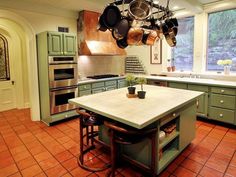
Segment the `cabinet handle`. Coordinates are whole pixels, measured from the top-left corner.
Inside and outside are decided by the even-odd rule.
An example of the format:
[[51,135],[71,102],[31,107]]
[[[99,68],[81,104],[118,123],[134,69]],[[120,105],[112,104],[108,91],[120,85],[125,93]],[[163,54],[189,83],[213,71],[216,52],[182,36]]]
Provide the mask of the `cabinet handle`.
[[219,100],[221,101],[219,102],[223,104],[225,102],[223,100]]
[[222,88],[221,93],[224,93],[224,90]]
[[221,117],[223,117],[223,114],[218,115]]
[[196,104],[198,110],[199,107],[199,101],[198,98]]

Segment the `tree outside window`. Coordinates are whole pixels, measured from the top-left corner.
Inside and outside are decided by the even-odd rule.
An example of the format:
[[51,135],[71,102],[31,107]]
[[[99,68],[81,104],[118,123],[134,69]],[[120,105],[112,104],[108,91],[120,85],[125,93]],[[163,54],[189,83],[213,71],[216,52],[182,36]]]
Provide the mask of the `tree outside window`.
[[192,71],[193,65],[193,54],[194,34],[194,17],[188,17],[186,18],[178,19],[179,26],[178,27],[178,33],[176,37],[177,43],[176,47],[172,48],[171,53],[172,58],[174,59],[174,63],[176,67],[176,70],[181,71]]
[[223,71],[223,67],[218,65],[217,66],[217,61],[221,59],[231,59],[233,60],[233,64],[231,68],[231,71],[236,71],[236,9],[230,9],[232,10],[227,10],[218,12],[210,13],[208,17],[208,36],[207,57],[207,67],[206,67],[208,71]]

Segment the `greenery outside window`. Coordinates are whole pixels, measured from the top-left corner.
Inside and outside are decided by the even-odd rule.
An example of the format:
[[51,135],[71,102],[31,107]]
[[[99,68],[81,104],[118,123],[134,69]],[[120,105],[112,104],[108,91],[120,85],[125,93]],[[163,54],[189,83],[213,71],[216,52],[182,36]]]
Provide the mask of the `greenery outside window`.
[[230,10],[226,10],[218,12],[210,13],[208,16],[208,35],[207,56],[207,65],[206,67],[208,71],[223,71],[223,67],[218,65],[217,66],[217,61],[223,59],[231,59],[233,60],[233,64],[231,68],[231,71],[236,71],[236,9],[232,9]]
[[174,64],[176,68],[176,70],[181,71],[192,71],[193,67],[193,57],[194,31],[194,17],[186,17],[188,18],[184,18],[178,19],[179,26],[178,27],[178,33],[176,37],[177,43],[176,47],[173,47],[171,51],[172,61],[174,58]]

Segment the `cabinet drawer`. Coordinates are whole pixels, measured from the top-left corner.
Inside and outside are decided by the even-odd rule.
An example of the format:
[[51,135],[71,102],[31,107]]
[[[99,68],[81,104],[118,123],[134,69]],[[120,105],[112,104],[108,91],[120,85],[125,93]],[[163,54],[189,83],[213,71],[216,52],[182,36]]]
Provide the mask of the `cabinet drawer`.
[[208,92],[208,86],[200,85],[198,85],[188,84],[188,89],[190,90],[197,91]]
[[110,80],[112,81],[107,81],[105,82],[105,86],[109,86],[113,85],[116,86],[116,80]]
[[222,95],[218,94],[211,94],[210,97],[210,105],[213,106],[224,108],[231,109],[235,109],[235,96]]
[[229,88],[217,87],[211,87],[211,92],[214,93],[219,93],[229,95],[236,95],[236,90],[234,89]]
[[219,108],[211,107],[210,107],[209,108],[209,118],[220,121],[230,123],[234,123],[234,121],[235,111]]
[[104,92],[105,90],[105,88],[104,87],[100,88],[92,89],[92,94],[101,93],[99,92]]
[[91,84],[87,84],[83,85],[79,85],[79,89],[80,91],[84,90],[88,90],[91,89]]
[[84,91],[79,91],[79,96],[82,97],[80,96],[90,95],[91,94],[91,90],[82,90]]
[[105,85],[105,83],[103,82],[98,82],[96,83],[92,83],[92,88],[104,87]]
[[186,89],[187,89],[187,84],[181,83],[171,82],[167,85],[169,85],[169,87],[173,88]]
[[118,88],[126,87],[126,82],[123,78],[122,80],[118,80],[117,83],[118,84]]
[[117,89],[116,88],[116,86],[108,86],[107,88],[106,86],[106,91],[113,90]]

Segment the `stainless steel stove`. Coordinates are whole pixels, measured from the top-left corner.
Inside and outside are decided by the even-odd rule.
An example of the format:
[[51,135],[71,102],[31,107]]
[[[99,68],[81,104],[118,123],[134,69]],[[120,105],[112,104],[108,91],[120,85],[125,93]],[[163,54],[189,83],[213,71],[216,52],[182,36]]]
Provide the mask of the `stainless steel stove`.
[[102,75],[97,75],[91,76],[87,76],[87,78],[94,79],[101,79],[108,78],[117,77],[120,75],[110,74],[104,74]]

